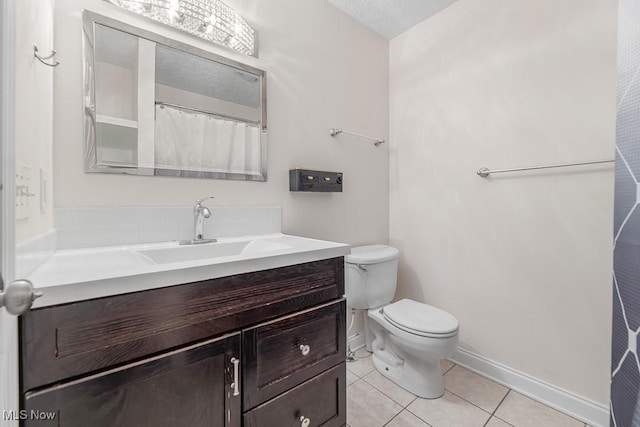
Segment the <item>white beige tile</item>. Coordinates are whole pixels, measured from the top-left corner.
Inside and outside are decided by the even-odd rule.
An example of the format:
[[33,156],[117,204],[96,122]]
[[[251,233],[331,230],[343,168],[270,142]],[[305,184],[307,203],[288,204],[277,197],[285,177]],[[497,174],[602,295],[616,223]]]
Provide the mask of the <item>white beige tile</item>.
[[391,421],[384,427],[429,427],[427,424],[411,413],[405,410],[404,410]]
[[491,415],[461,398],[449,392],[446,392],[440,399],[426,399],[418,398],[407,407],[407,409],[433,427],[483,427]]
[[492,417],[485,427],[512,427],[511,425],[495,417]]
[[537,427],[541,426],[550,427],[583,427],[583,423],[571,417],[526,397],[516,392],[511,391],[495,413],[496,416],[510,424],[520,427]]
[[402,406],[405,407],[414,400],[416,396],[405,390],[389,379],[385,377],[376,370],[374,370],[365,376],[363,379],[387,396]]
[[505,387],[494,382],[468,370],[460,366],[455,366],[444,375],[445,388],[451,392],[474,404],[484,410],[491,413],[496,409],[509,390]]
[[404,408],[402,407],[376,389],[365,381],[359,380],[347,388],[347,421],[350,427],[382,427]]
[[362,378],[375,369],[372,363],[371,357],[368,352],[369,356],[361,357],[355,356],[357,357],[355,361],[347,363],[347,369],[349,370],[360,378]]
[[454,363],[451,362],[445,359],[444,359],[440,361],[441,369],[441,370],[443,374],[445,373],[454,366],[455,366]]
[[346,375],[346,385],[348,386],[359,379],[356,375],[349,370],[347,368]]

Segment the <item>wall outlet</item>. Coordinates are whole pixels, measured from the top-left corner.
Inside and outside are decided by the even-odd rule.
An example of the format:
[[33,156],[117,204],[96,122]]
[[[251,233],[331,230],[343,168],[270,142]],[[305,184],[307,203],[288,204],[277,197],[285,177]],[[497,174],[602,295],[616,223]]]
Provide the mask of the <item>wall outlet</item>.
[[16,214],[16,220],[28,220],[30,213],[30,199],[33,194],[31,190],[31,167],[21,163],[16,163],[16,193],[15,197],[16,207],[15,216]]

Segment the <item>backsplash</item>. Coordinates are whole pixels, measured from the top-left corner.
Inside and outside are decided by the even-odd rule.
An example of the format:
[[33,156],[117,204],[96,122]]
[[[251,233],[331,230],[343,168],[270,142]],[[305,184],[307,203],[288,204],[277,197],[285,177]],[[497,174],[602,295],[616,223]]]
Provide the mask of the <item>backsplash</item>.
[[[193,238],[194,228],[193,207],[81,207],[77,208],[55,208],[55,222],[57,233],[57,249],[70,249],[160,242],[189,239]],[[281,207],[216,207],[208,206],[212,214],[210,218],[204,220],[204,238],[215,238],[276,233],[281,233]]]

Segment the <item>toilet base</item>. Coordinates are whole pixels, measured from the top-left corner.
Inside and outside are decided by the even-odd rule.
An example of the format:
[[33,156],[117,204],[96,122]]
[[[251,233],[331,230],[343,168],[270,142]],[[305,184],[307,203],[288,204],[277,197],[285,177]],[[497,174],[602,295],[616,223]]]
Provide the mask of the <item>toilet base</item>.
[[404,389],[422,398],[433,399],[441,397],[444,393],[444,385],[443,378],[440,366],[440,360],[426,360],[414,361],[420,366],[413,366],[413,363],[407,363],[406,359],[403,363],[399,364],[385,356],[384,351],[374,351],[372,358],[373,364],[377,371]]

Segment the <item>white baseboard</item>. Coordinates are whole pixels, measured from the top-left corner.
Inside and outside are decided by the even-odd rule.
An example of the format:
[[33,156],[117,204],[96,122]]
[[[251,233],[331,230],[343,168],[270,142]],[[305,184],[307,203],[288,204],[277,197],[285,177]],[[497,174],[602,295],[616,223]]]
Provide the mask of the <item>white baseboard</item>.
[[595,427],[609,427],[609,407],[585,398],[491,360],[464,349],[458,349],[456,353],[450,360],[455,363],[478,373],[522,394],[587,423],[589,425]]

